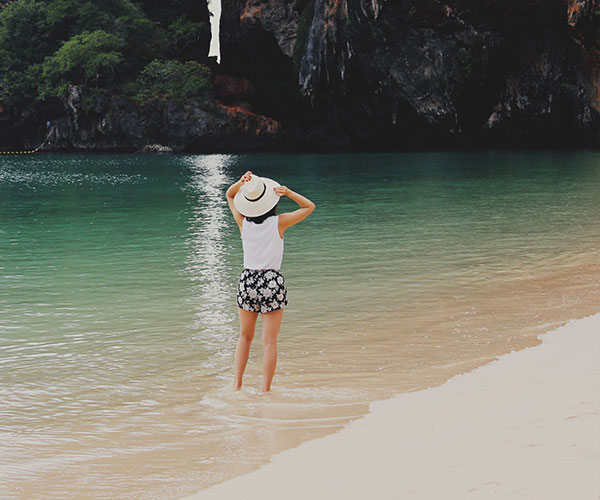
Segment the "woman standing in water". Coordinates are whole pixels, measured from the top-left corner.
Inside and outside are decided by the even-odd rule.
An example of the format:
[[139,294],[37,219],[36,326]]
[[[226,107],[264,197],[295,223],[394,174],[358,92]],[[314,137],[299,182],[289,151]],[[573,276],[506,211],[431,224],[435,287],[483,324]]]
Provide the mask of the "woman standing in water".
[[[235,353],[235,373],[234,390],[240,390],[258,315],[263,314],[262,342],[263,346],[263,392],[269,392],[275,370],[277,358],[277,337],[280,329],[284,308],[287,304],[287,293],[284,279],[280,271],[284,248],[283,234],[290,227],[306,218],[315,209],[315,203],[270,179],[257,176],[247,171],[241,179],[229,187],[226,193],[227,200],[234,218],[241,232],[244,255],[244,269],[239,279],[237,298],[241,330]],[[281,196],[287,196],[301,207],[290,213],[276,215],[276,206]]]

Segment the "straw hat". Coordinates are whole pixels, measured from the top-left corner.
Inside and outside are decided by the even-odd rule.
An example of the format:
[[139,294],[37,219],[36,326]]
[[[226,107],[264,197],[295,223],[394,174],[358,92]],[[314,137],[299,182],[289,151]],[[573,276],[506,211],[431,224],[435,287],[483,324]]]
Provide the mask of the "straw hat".
[[276,206],[280,198],[273,189],[277,187],[281,185],[274,180],[264,177],[260,177],[253,174],[250,180],[241,186],[239,190],[236,194],[233,201],[235,208],[243,215],[249,217],[257,217],[266,213]]

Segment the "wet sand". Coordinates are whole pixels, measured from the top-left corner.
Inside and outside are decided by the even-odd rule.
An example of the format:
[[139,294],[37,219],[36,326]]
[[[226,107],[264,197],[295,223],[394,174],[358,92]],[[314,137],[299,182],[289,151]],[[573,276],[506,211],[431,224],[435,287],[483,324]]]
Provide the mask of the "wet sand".
[[597,499],[600,491],[600,313],[570,323],[542,336],[540,345],[506,355],[469,373],[457,376],[440,386],[405,394],[370,404],[370,414],[353,422],[339,432],[281,453],[260,469],[191,496],[186,500],[247,499],[326,499],[335,498],[358,499],[504,498],[519,499]]

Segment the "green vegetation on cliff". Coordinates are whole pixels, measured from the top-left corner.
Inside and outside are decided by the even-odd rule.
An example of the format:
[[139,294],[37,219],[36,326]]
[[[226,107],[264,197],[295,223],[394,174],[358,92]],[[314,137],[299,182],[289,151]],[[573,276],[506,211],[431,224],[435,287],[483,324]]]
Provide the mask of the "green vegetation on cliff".
[[[124,40],[119,36],[100,30],[75,35],[67,41],[51,56],[46,57],[43,64],[42,75],[45,85],[40,85],[40,97],[52,95],[62,97],[66,95],[69,83],[73,82],[85,85],[91,84],[96,87],[111,86],[116,76],[115,68],[123,61],[123,55],[121,51],[125,45]],[[47,93],[42,89],[48,89]]]
[[122,94],[124,88],[135,88],[135,95],[145,97],[161,93],[180,98],[190,97],[208,86],[210,73],[206,66],[210,31],[206,2],[202,0],[166,2],[115,0],[14,0],[0,7],[0,113],[9,114],[16,119],[24,114],[31,115],[38,111],[48,114],[61,109],[70,84],[87,89],[88,95],[108,94]]
[[174,60],[164,61],[154,60],[145,67],[136,81],[129,85],[127,89],[137,102],[143,102],[156,96],[162,96],[180,100],[197,96],[210,87],[210,72],[207,67],[195,61],[189,61],[184,63]]

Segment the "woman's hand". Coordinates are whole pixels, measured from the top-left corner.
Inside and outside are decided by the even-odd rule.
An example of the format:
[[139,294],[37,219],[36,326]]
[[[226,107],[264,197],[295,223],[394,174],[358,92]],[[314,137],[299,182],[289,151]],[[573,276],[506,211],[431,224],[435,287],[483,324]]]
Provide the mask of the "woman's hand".
[[226,196],[228,200],[232,201],[235,196],[241,187],[246,183],[250,181],[252,177],[252,171],[247,171],[240,179],[230,186],[226,192]]
[[242,184],[242,185],[250,181],[252,176],[252,172],[251,171],[247,171],[240,179],[240,181]]
[[279,197],[284,196],[289,196],[290,190],[285,186],[278,186],[280,187],[275,187],[274,190]]

